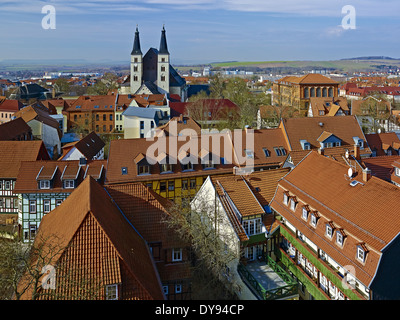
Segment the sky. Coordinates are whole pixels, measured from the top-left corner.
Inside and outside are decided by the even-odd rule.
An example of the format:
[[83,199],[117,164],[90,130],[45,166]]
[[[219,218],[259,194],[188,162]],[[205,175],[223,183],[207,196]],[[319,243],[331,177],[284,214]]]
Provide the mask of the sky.
[[[112,1],[102,0],[79,1],[75,0],[13,0],[0,0],[0,20],[2,24],[0,31],[0,60],[85,60],[93,63],[107,61],[129,62],[136,25],[139,30],[142,51],[144,55],[150,47],[158,48],[163,24],[165,28],[172,64],[184,64],[232,61],[331,60],[364,56],[388,56],[400,59],[400,42],[397,38],[400,30],[400,1],[396,0],[227,0],[116,0]],[[45,29],[42,25],[50,22],[48,12],[41,9],[49,4],[55,9],[55,29]],[[351,5],[354,11],[343,10],[346,5]],[[350,23],[354,28],[347,28]]]

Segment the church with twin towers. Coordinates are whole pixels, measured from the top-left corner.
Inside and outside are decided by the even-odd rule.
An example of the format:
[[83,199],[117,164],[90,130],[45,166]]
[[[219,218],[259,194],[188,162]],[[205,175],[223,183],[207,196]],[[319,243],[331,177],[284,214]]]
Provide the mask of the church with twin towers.
[[138,94],[156,94],[179,95],[181,101],[185,101],[187,97],[187,88],[185,79],[180,76],[170,63],[170,54],[168,50],[165,26],[162,27],[159,49],[154,48],[150,48],[144,56],[141,49],[139,31],[137,26],[134,37],[133,48],[131,52],[130,71],[130,75],[122,86],[121,93]]

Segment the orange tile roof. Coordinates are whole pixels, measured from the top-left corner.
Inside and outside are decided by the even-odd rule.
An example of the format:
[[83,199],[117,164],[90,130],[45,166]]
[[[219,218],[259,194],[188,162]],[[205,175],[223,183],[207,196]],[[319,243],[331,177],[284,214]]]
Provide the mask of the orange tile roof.
[[[317,140],[324,131],[332,133],[342,141],[342,146],[346,145],[350,147],[354,145],[353,136],[363,140],[365,145],[367,144],[364,134],[355,116],[344,116],[342,117],[313,117],[297,118],[283,119],[280,125],[280,127],[285,133],[290,144],[289,150],[298,150],[302,148],[300,140],[307,140],[311,145],[311,149],[319,148],[320,144]],[[371,154],[370,148],[366,147],[361,152],[361,154]]]
[[394,132],[387,132],[385,133],[378,133],[366,134],[365,136],[372,151],[376,150],[376,155],[378,156],[382,156],[386,155],[385,150],[386,150],[390,147],[391,147],[395,150],[392,150],[392,155],[398,154],[398,150],[400,147],[400,140],[396,133]]
[[49,297],[43,296],[42,299],[51,298],[53,293],[70,300],[83,288],[87,290],[98,289],[89,286],[99,285],[101,296],[92,296],[92,299],[104,299],[104,292],[101,288],[105,285],[123,283],[120,287],[120,297],[125,300],[142,299],[148,300],[153,299],[163,300],[164,296],[162,292],[160,280],[146,242],[119,210],[113,200],[101,186],[89,177],[58,207],[42,219],[34,244],[35,247],[43,244],[45,249],[50,252],[52,245],[57,245],[60,249],[47,264],[58,265],[56,284],[62,283],[62,285],[56,285],[55,291],[49,290]]
[[[75,189],[64,189],[62,179],[76,179],[79,185],[88,175],[95,179],[99,179],[99,183],[103,183],[107,161],[105,160],[96,160],[88,161],[86,165],[80,166],[78,160],[64,161],[59,161],[50,160],[46,161],[22,161],[17,177],[14,190],[15,193],[59,193],[57,192],[70,193]],[[54,173],[52,188],[40,190],[39,188],[37,179],[47,180],[51,178]]]
[[18,174],[20,166],[22,161],[32,161],[44,159],[49,159],[49,156],[42,141],[0,141],[0,164],[1,162],[0,171],[0,177],[5,178],[16,178]]
[[[362,180],[360,171],[353,179],[362,182],[355,186],[350,186],[350,179],[346,176],[349,167],[331,159],[320,155],[316,152],[311,152],[304,160],[279,182],[276,194],[271,205],[274,210],[278,212],[334,260],[342,266],[349,265],[355,266],[357,278],[363,283],[368,286],[371,282],[377,269],[382,252],[399,233],[400,229],[400,219],[393,213],[394,208],[400,207],[400,188],[373,176],[366,182]],[[343,228],[347,236],[343,248],[334,244],[334,240],[328,239],[325,235],[325,224],[331,220],[337,229]],[[301,218],[302,205],[308,205],[312,210],[316,210],[321,217],[315,229]],[[364,242],[369,251],[365,265],[359,262],[356,258],[355,248],[360,242]],[[294,213],[283,202],[283,194],[286,190],[297,198],[298,204]]]
[[393,163],[397,162],[395,161],[400,161],[400,156],[398,155],[394,155],[392,156],[380,156],[367,158],[362,160],[362,165],[367,168],[371,170],[371,174],[379,178],[387,181],[391,181],[391,176],[394,171]]
[[25,135],[28,136],[31,134],[32,130],[30,126],[26,124],[26,123],[22,118],[18,118],[4,123],[0,125],[0,140],[16,140],[21,136]]

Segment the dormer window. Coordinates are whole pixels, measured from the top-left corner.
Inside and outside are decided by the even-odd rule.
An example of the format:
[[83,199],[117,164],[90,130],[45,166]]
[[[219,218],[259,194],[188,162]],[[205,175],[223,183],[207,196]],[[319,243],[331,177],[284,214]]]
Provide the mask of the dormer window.
[[190,162],[186,163],[188,164],[181,164],[182,168],[183,171],[188,170],[193,170],[193,164]]
[[283,203],[286,205],[288,205],[289,197],[288,192],[285,192],[283,196]]
[[327,223],[329,224],[326,224],[326,234],[325,232],[326,236],[328,236],[330,238],[334,237],[333,236],[333,229],[334,229],[331,223]]
[[161,173],[170,172],[172,172],[172,164],[164,163],[166,164],[161,164]]
[[316,227],[318,218],[318,214],[316,212],[312,212],[310,216],[311,216],[310,221],[311,225],[314,227]]
[[263,149],[264,153],[266,157],[270,157],[270,153],[268,149],[264,148]]
[[293,197],[291,197],[290,200],[290,209],[293,211],[295,211],[297,202],[296,203],[296,199]]
[[69,180],[64,180],[63,185],[64,183],[64,188],[67,189],[71,189],[75,188],[75,180],[73,180],[67,179]]
[[138,173],[139,175],[150,174],[150,166],[148,165],[140,165],[142,166],[138,166]]
[[254,158],[254,152],[252,150],[246,149],[244,150],[247,158]]
[[358,247],[357,245],[357,259],[362,262],[366,261],[365,260],[366,254],[366,250],[362,247],[364,246],[359,245]]
[[395,168],[395,175],[400,177],[400,168],[396,167]]
[[336,243],[341,246],[343,246],[344,240],[345,235],[342,229],[339,229],[336,233]]
[[302,218],[307,221],[308,217],[309,211],[307,206],[303,206],[302,211]]
[[39,188],[42,189],[50,189],[50,180],[40,180],[39,183]]
[[277,156],[285,156],[286,154],[286,150],[282,147],[274,147],[275,152]]

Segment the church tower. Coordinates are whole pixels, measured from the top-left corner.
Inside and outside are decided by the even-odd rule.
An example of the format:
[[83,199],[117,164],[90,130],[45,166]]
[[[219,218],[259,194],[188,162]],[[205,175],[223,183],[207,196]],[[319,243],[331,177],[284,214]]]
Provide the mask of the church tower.
[[161,93],[169,93],[170,79],[169,80],[170,70],[170,56],[168,50],[166,38],[166,31],[163,25],[161,36],[160,46],[158,54],[157,67],[157,87]]
[[131,53],[131,62],[130,85],[130,92],[133,94],[141,87],[143,75],[143,55],[140,47],[140,43],[138,27],[136,27],[136,30],[134,40],[133,49]]

